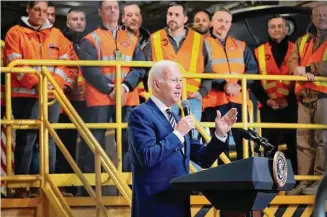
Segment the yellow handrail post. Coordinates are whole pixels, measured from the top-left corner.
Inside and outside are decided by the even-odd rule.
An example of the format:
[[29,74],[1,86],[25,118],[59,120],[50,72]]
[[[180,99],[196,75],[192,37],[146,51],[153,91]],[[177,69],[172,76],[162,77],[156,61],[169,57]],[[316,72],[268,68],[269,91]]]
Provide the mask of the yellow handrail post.
[[[101,160],[100,155],[98,151],[99,150],[95,150],[95,174],[96,192],[96,197],[101,203],[101,195],[102,191],[101,184]],[[101,210],[99,206],[97,204],[96,209],[96,217],[100,217],[101,214]]]
[[[252,102],[251,99],[248,106],[249,114],[249,122],[252,123],[254,122],[254,107]],[[252,150],[252,155],[254,155],[254,142],[252,141],[248,141],[248,143],[250,146],[251,152]]]
[[[43,121],[43,122],[48,121],[48,80],[46,76],[42,79],[41,90],[42,93],[43,91],[42,97],[43,99],[41,103],[42,103],[42,107],[39,109],[42,109]],[[46,127],[44,127],[43,133],[44,156],[44,175],[49,174],[49,139],[48,128]],[[43,67],[43,70],[47,70],[46,67]]]
[[[247,80],[244,76],[242,79],[242,115],[241,113],[242,117],[243,128],[246,129],[248,128],[248,120],[247,103]],[[249,156],[248,143],[244,138],[243,140],[243,158],[248,158]]]
[[118,128],[116,130],[116,137],[117,157],[117,167],[119,172],[122,172],[122,129],[121,125],[122,121],[122,109],[121,90],[121,81],[122,77],[121,74],[122,70],[121,69],[121,65],[119,61],[116,66],[116,123],[118,124]]
[[[13,174],[12,169],[12,127],[11,125],[7,125],[6,130],[6,155],[6,165],[7,175],[11,175]],[[6,111],[5,115],[7,120],[12,120],[12,111],[11,92],[11,73],[9,72],[8,71],[5,75],[5,91],[6,107]]]
[[42,178],[41,181],[41,187],[45,187],[45,161],[44,152],[45,154],[44,147],[44,134],[45,130],[44,117],[44,112],[43,105],[48,102],[44,102],[45,98],[44,95],[45,93],[41,91],[40,91],[42,87],[43,81],[44,80],[43,76],[39,76],[39,87],[38,85],[39,93],[39,103],[38,101],[39,107],[39,119],[41,122],[40,121],[39,132],[39,173]]

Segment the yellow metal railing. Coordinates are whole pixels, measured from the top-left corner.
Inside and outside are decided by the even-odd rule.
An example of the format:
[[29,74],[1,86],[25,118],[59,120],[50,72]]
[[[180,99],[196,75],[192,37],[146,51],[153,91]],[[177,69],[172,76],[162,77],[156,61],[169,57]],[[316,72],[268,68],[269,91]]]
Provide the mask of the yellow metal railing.
[[[7,144],[11,144],[11,133],[12,129],[25,129],[40,128],[40,176],[12,176],[11,167],[11,146],[7,145],[7,167],[8,177],[2,177],[2,181],[10,181],[18,178],[22,181],[40,180],[42,188],[45,188],[47,182],[51,181],[48,169],[48,152],[47,148],[48,132],[54,137],[56,143],[93,199],[94,197],[99,210],[103,211],[103,206],[100,201],[100,196],[99,191],[97,186],[97,195],[93,191],[83,175],[69,154],[57,135],[54,129],[72,129],[76,127],[83,138],[95,154],[96,163],[96,183],[98,187],[101,182],[99,170],[101,164],[127,201],[130,206],[131,202],[131,193],[126,183],[122,181],[119,172],[121,169],[121,143],[122,129],[126,128],[127,124],[121,122],[121,105],[120,88],[116,89],[116,117],[117,123],[103,124],[92,123],[90,124],[85,124],[76,112],[64,94],[50,74],[45,66],[67,65],[72,66],[116,66],[116,87],[120,86],[120,71],[122,66],[137,67],[151,67],[154,62],[127,62],[105,61],[89,61],[31,60],[15,60],[6,67],[2,68],[2,72],[6,72],[6,117],[1,124],[7,125]],[[41,87],[39,104],[41,108],[40,120],[12,120],[11,95],[11,72],[30,73],[35,73],[39,76]],[[242,80],[242,87],[243,101],[246,101],[246,80],[263,80],[306,81],[306,77],[298,76],[246,75],[229,75],[207,74],[201,74],[191,75],[184,72],[184,83],[186,78],[219,79],[233,78]],[[118,165],[118,171],[91,133],[88,128],[117,128],[116,136]],[[47,87],[48,79],[54,87],[54,94],[56,98],[61,104],[67,114],[71,119],[74,124],[52,124],[48,122],[47,117],[48,92]],[[234,125],[238,128],[260,127],[267,128],[299,128],[322,129],[327,129],[327,125],[313,124],[255,123],[249,122],[247,117],[248,111],[247,103],[242,103],[242,122]],[[206,134],[200,126],[214,127],[214,123],[196,123],[197,128],[208,142],[211,138]],[[42,74],[38,73],[34,69],[16,68],[20,65],[42,65]],[[318,176],[296,176],[296,180],[316,180],[322,178]],[[249,157],[248,148],[247,143],[244,143],[243,154],[245,158]],[[230,162],[229,158],[223,154],[220,156],[225,163]],[[327,81],[327,78],[320,77],[316,77],[316,81]],[[43,142],[46,146],[42,146]],[[103,213],[107,216],[109,214]]]
[[[66,65],[75,66],[79,65],[96,66],[111,66],[116,65],[118,72],[121,66],[150,67],[154,62],[120,62],[117,66],[115,61],[106,61],[106,63],[99,61],[61,61],[53,60],[49,61],[27,60],[19,60],[18,59],[19,63],[12,62],[11,66],[20,64],[37,65]],[[234,78],[243,80],[242,87],[245,91],[246,88],[246,80],[287,80],[306,81],[306,78],[299,76],[288,76],[256,75],[228,75],[206,74],[194,75],[184,74],[185,78],[198,78],[215,79]],[[242,111],[243,122],[235,124],[235,127],[244,128],[254,127],[275,128],[301,128],[322,129],[326,129],[326,125],[308,124],[296,124],[274,123],[252,123],[247,121],[247,106],[243,102],[243,113]],[[92,128],[117,128],[118,132],[116,136],[118,143],[122,140],[118,139],[121,137],[121,129],[126,128],[126,124],[120,125],[121,119],[121,110],[119,104],[121,100],[119,96],[120,92],[117,87],[117,91],[116,98],[117,104],[116,108],[117,112],[117,124],[86,124],[87,127]],[[56,129],[67,129],[74,128],[74,124],[50,124]],[[121,144],[118,144],[117,145],[118,168],[119,168],[121,172],[121,149],[120,151]],[[214,123],[201,123],[201,126],[214,127]],[[248,148],[243,148],[244,156],[248,158]],[[326,78],[317,77],[316,80],[319,81],[325,81]],[[10,124],[8,117],[4,124]],[[116,85],[121,84],[117,78]],[[244,101],[246,96],[243,90],[243,95]],[[120,73],[117,73],[118,77]],[[208,136],[207,139],[211,139]],[[225,162],[229,162],[226,159]],[[20,70],[24,71],[23,69]]]

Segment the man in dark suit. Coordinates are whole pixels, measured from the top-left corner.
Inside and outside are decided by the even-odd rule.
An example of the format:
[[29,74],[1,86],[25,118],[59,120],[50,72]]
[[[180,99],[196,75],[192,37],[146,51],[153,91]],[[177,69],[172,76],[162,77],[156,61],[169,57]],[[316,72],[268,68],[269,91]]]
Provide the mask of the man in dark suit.
[[173,191],[169,183],[172,178],[185,175],[189,173],[189,164],[190,160],[194,161],[202,167],[210,167],[217,158],[227,147],[227,134],[236,120],[237,113],[236,109],[231,109],[223,118],[218,110],[217,113],[215,135],[207,146],[202,145],[198,140],[194,140],[189,137],[188,133],[194,126],[194,121],[191,116],[180,118],[169,110],[171,106],[180,101],[182,89],[182,79],[180,70],[178,66],[174,61],[164,60],[156,63],[151,69],[149,73],[148,85],[152,90],[152,96],[147,102],[138,106],[131,112],[128,125],[129,145],[129,150],[132,162],[133,182],[133,194],[132,217],[190,217],[190,199],[189,194],[185,192]]

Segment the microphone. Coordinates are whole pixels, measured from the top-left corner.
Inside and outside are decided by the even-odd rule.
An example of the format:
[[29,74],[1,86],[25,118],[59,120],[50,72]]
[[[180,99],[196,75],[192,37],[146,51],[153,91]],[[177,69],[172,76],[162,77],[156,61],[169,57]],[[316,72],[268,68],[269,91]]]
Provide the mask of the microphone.
[[256,152],[258,152],[261,145],[262,146],[263,146],[267,152],[266,152],[268,157],[269,156],[273,153],[274,153],[276,148],[271,144],[269,142],[267,138],[261,137],[253,130],[249,129],[247,130],[241,128],[235,129],[235,130],[239,132],[244,139],[254,141],[257,145],[255,148]]
[[[191,114],[189,101],[187,100],[183,100],[181,103],[183,110],[185,116],[187,116]],[[192,140],[196,139],[194,137],[194,129],[192,129],[189,131],[189,135]]]

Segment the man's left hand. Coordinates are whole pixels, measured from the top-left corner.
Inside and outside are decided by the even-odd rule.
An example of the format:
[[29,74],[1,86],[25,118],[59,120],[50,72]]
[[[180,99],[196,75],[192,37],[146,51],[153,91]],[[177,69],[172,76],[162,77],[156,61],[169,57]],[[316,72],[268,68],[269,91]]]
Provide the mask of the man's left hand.
[[[126,91],[126,90],[122,85],[121,87],[121,98],[122,106],[126,105],[125,104],[125,96],[124,98]],[[110,98],[115,101],[116,99],[116,89],[114,89],[109,95]]]
[[231,108],[222,118],[220,111],[217,110],[217,116],[215,120],[216,131],[215,131],[218,136],[223,137],[231,130],[233,124],[236,122],[238,113],[236,108]]

